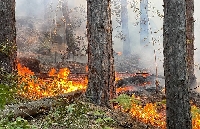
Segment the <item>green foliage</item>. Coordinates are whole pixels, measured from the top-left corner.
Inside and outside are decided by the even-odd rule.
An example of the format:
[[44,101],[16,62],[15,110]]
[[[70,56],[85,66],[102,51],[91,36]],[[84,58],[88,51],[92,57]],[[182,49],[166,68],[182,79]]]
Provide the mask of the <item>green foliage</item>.
[[200,109],[198,108],[194,108],[192,105],[191,111],[192,117],[193,119],[199,115],[200,113]]
[[5,106],[3,105],[10,103],[13,99],[14,101],[14,97],[17,90],[16,88],[17,86],[17,78],[16,74],[12,73],[8,73],[5,71],[1,69],[0,70],[0,79],[1,77],[0,84],[0,109],[1,109]]
[[166,99],[161,100],[163,101],[157,102],[156,103],[157,105],[161,104],[162,105],[166,105]]
[[30,125],[28,121],[20,117],[17,117],[16,120],[12,121],[9,121],[8,118],[1,119],[0,122],[0,129],[36,129],[36,127],[31,125]]
[[12,101],[10,100],[13,100],[14,95],[16,91],[15,90],[14,88],[10,87],[7,85],[0,84],[0,109],[4,108],[5,104],[6,104],[10,102]]
[[95,110],[93,115],[97,117],[98,118],[94,121],[98,124],[101,125],[102,128],[105,129],[111,129],[111,128],[107,126],[112,126],[114,123],[115,122],[111,117],[107,117],[105,113],[104,112],[100,110],[96,110],[96,112]]
[[7,42],[3,43],[1,43],[0,48],[0,53],[2,53],[8,56],[9,56],[13,53],[12,52],[17,50],[17,49],[16,45],[12,45],[12,41],[11,43]]
[[0,83],[5,85],[9,85],[11,88],[12,86],[12,88],[17,86],[17,75],[14,73],[10,73],[6,72],[1,69],[0,72],[1,76],[0,74],[1,80],[1,82]]
[[115,121],[111,118],[106,116],[106,113],[100,110],[91,108],[87,103],[81,102],[76,102],[71,104],[65,103],[66,104],[61,103],[54,108],[54,109],[49,112],[47,116],[43,119],[42,125],[39,125],[40,127],[45,128],[53,128],[51,127],[57,128],[62,127],[69,129],[81,129],[85,128],[90,129],[111,129],[110,126],[113,126],[114,122]]
[[87,124],[87,118],[85,114],[89,111],[89,110],[88,106],[81,103],[73,103],[75,104],[62,105],[58,105],[55,109],[51,111],[47,117],[45,117],[45,121],[46,121],[45,125],[42,125],[48,128],[48,127],[53,126],[64,126],[68,128],[75,128],[80,129],[84,127],[85,126],[87,126],[83,124]]
[[67,112],[70,114],[74,113],[72,112],[75,111],[75,107],[74,109],[75,104],[70,104],[67,108]]
[[118,97],[110,101],[113,102],[117,103],[121,106],[123,106],[121,107],[125,110],[127,110],[131,109],[131,107],[134,102],[134,104],[138,104],[142,103],[133,96],[131,97],[125,94],[120,94]]

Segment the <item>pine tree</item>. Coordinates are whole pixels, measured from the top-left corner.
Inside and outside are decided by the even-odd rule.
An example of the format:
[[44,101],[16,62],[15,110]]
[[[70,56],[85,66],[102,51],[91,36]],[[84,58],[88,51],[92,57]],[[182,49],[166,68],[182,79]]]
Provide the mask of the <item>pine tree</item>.
[[166,116],[167,128],[170,129],[190,129],[192,128],[191,123],[191,115],[190,111],[191,107],[189,101],[189,93],[187,72],[187,62],[186,57],[187,59],[186,30],[186,4],[185,0],[164,0],[164,16],[163,31],[164,61],[165,89],[166,87]]
[[110,0],[88,0],[87,3],[87,27],[88,49],[88,87],[86,93],[86,95],[90,102],[100,105],[106,106],[109,107],[111,106],[109,100],[113,98],[114,98],[115,94],[114,77],[114,67],[113,69],[114,61],[113,57],[112,36],[111,14],[110,4]]

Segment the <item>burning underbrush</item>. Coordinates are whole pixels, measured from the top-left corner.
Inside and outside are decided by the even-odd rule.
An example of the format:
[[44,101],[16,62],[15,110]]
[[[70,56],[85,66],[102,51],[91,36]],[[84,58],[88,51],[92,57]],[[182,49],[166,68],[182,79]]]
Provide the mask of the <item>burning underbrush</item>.
[[[157,128],[166,128],[166,124],[165,121],[166,117],[165,110],[165,105],[166,101],[164,92],[160,88],[158,92],[155,88],[148,88],[147,85],[155,85],[156,81],[152,81],[155,80],[155,76],[147,73],[138,73],[134,74],[122,73],[116,73],[116,78],[117,76],[116,82],[118,97],[112,101],[116,103],[115,109],[118,111],[128,113],[132,118],[131,124],[135,120],[145,123],[147,126],[151,126]],[[35,73],[30,70],[26,67],[19,64],[16,66],[18,67],[19,83],[18,85],[19,89],[18,94],[25,98],[34,100],[56,96],[78,90],[85,90],[87,86],[88,81],[86,76],[78,77],[78,79],[76,75],[71,74],[69,68],[62,68],[58,70],[52,68],[48,73],[46,77],[42,78],[35,75]],[[193,129],[200,129],[200,109],[196,106],[192,105],[192,119]],[[131,128],[135,125],[130,125]],[[112,116],[108,116],[113,119]],[[196,100],[190,101],[195,102]],[[88,115],[86,112],[86,116]]]
[[63,68],[58,71],[55,71],[57,70],[53,68],[49,71],[48,76],[47,78],[39,78],[30,70],[26,67],[25,67],[20,64],[17,65],[18,70],[19,80],[18,79],[19,84],[18,84],[20,91],[19,89],[19,94],[24,97],[30,99],[37,99],[41,98],[54,96],[70,92],[80,89],[86,89],[87,83],[87,78],[79,78],[75,80],[70,80],[69,76],[70,72],[68,68]]

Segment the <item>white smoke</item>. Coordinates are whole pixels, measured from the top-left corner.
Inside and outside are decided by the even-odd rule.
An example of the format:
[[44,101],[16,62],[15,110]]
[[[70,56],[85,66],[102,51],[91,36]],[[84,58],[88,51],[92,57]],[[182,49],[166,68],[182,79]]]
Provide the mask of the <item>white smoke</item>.
[[[163,74],[163,47],[162,43],[163,41],[162,36],[162,32],[163,20],[161,17],[163,14],[163,0],[149,0],[149,21],[150,39],[150,43],[146,46],[140,46],[140,37],[139,39],[140,34],[139,18],[140,18],[139,13],[140,6],[139,5],[139,0],[128,0],[129,5],[128,6],[129,28],[131,47],[132,54],[136,53],[141,55],[143,62],[147,68],[150,64],[154,73],[157,65],[159,74]],[[59,2],[63,0],[16,0],[16,19],[19,17],[33,17],[37,19],[41,19],[45,20],[44,18],[45,10],[46,6],[52,7],[52,11],[51,13],[53,18],[56,14],[57,15],[55,11]],[[200,81],[200,59],[198,56],[200,53],[200,43],[199,45],[200,39],[200,17],[199,13],[200,1],[198,0],[194,0],[195,10],[194,16],[195,22],[195,48],[196,48],[194,57],[195,59],[195,73],[199,83]],[[74,11],[73,15],[70,15],[72,19],[76,17],[80,17],[84,19],[82,25],[77,30],[78,35],[84,35],[86,31],[86,13],[80,14],[74,10],[82,6],[82,11],[86,11],[86,0],[67,0],[68,5],[70,11]],[[118,27],[119,23],[116,21],[117,15],[112,15],[113,30],[113,34],[114,50],[117,52],[122,52],[123,45],[122,41],[115,36],[121,31],[121,27]],[[114,9],[114,5],[112,5],[112,10]],[[116,1],[121,2],[118,0],[111,0]],[[149,49],[143,49],[147,47]],[[156,63],[155,60],[155,55],[156,57]],[[154,52],[155,49],[155,54]]]

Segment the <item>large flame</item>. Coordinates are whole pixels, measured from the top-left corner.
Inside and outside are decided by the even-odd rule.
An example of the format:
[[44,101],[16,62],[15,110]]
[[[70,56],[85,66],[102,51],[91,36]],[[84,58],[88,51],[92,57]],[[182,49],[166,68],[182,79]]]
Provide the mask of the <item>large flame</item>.
[[87,78],[83,79],[81,78],[75,81],[71,81],[68,77],[70,72],[68,68],[63,68],[58,71],[58,73],[53,67],[49,72],[49,78],[44,79],[40,78],[37,78],[33,72],[26,67],[25,67],[20,64],[17,65],[18,70],[19,80],[19,94],[24,97],[27,98],[32,99],[36,99],[46,97],[55,96],[61,94],[66,93],[80,89],[86,89],[87,84],[88,82]]
[[[66,93],[80,89],[81,89],[85,90],[88,82],[87,77],[85,78],[78,78],[74,80],[73,81],[69,79],[70,70],[68,68],[64,68],[57,71],[53,68],[50,70],[48,74],[48,78],[44,79],[41,78],[37,78],[34,73],[26,67],[23,66],[19,64],[17,66],[18,70],[19,80],[19,94],[24,97],[26,98],[33,99],[37,99],[45,97],[55,96],[61,94]],[[165,110],[165,106],[163,103],[163,109],[159,112],[157,104],[149,103],[148,103],[144,106],[137,104],[133,103],[129,112],[130,113],[132,117],[136,118],[141,121],[164,129],[166,128],[166,123],[165,121],[166,117]],[[192,111],[193,117],[192,121],[193,129],[200,129],[200,109],[195,106],[192,106]],[[116,92],[119,93],[123,91],[132,90],[136,90],[131,86],[126,86],[128,87],[121,88],[117,88]],[[122,78],[122,76],[117,76],[117,80]],[[140,98],[136,98],[139,99],[140,101]]]
[[[137,103],[132,103],[131,110],[130,108],[129,112],[133,118],[135,118],[145,123],[150,124],[156,127],[159,127],[163,129],[166,129],[166,105],[164,104],[148,103],[144,105],[136,104]],[[194,105],[191,106],[192,122],[192,129],[200,129],[200,108]],[[133,94],[132,98],[133,97],[139,100],[140,102],[140,98],[136,98]],[[159,109],[160,107],[161,105],[161,109]]]
[[151,124],[151,125],[162,128],[166,128],[166,125],[165,118],[166,120],[165,109],[164,112],[158,112],[157,109],[157,104],[149,103],[148,103],[144,106],[143,106],[136,104],[132,104],[132,106],[130,112],[131,116],[136,118],[145,123]]

